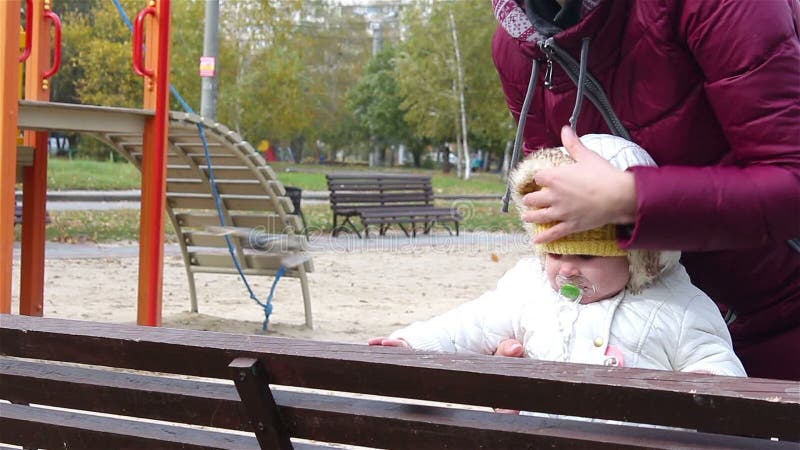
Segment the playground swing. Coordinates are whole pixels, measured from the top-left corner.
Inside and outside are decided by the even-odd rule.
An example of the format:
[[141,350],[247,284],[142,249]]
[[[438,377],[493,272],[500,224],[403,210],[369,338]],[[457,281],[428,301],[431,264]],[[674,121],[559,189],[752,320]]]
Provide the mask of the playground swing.
[[[248,292],[249,296],[257,305],[263,309],[265,316],[262,326],[262,331],[267,331],[270,317],[273,310],[272,304],[278,283],[288,270],[308,263],[311,259],[309,255],[294,254],[282,257],[279,268],[276,272],[266,300],[262,301],[257,294],[248,280],[232,239],[237,238],[247,239],[255,249],[268,248],[271,241],[276,241],[281,239],[275,235],[248,230],[228,225],[223,210],[221,195],[215,175],[204,123],[199,120],[196,125],[203,148],[204,159],[219,226],[206,225],[206,230],[225,239],[228,252],[232,260],[237,273],[241,278]],[[171,83],[168,88],[188,114],[197,114]],[[121,18],[131,32],[135,34],[134,27],[118,0],[113,0]],[[313,329],[308,303],[306,303],[306,325]],[[148,11],[144,9],[136,18],[138,26]],[[142,43],[134,39],[134,52],[136,55],[136,47]]]

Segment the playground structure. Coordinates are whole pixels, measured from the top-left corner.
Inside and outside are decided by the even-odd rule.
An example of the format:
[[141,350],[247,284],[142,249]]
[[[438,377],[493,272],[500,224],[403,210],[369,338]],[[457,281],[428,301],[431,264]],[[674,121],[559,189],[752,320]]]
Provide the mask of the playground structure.
[[[314,268],[305,253],[307,240],[293,238],[294,231],[302,228],[280,183],[255,150],[232,131],[192,114],[169,113],[170,0],[152,0],[136,17],[133,27],[133,69],[145,78],[143,109],[49,103],[49,78],[57,72],[60,61],[60,20],[51,10],[51,0],[25,0],[26,14],[25,49],[20,57],[20,0],[11,0],[0,3],[2,82],[0,89],[2,140],[0,144],[0,313],[10,313],[14,233],[14,196],[17,167],[21,166],[23,197],[21,257],[20,315],[43,316],[45,221],[48,131],[56,130],[88,134],[106,143],[141,170],[141,215],[139,245],[138,302],[137,324],[153,326],[161,325],[165,216],[166,211],[179,237],[187,272],[193,311],[198,311],[193,277],[196,271],[280,276],[279,271],[301,279],[307,326],[312,327],[310,303],[306,273]],[[287,233],[265,248],[257,233],[248,237],[246,227],[262,233]],[[220,223],[217,216],[209,214],[214,207],[230,226],[212,234],[197,228]],[[19,71],[5,69],[18,65],[26,54],[24,100],[20,98]],[[228,246],[232,254],[205,253],[193,247],[218,248]],[[198,123],[208,129],[208,143],[198,135]],[[24,129],[24,145],[18,150],[18,128]],[[55,40],[51,50],[49,22],[55,26]],[[227,166],[218,170],[219,185],[213,175],[212,165]],[[17,153],[28,155],[20,166]],[[245,254],[245,246],[262,253]],[[244,209],[246,218],[234,214]],[[280,252],[272,250],[280,243]]]

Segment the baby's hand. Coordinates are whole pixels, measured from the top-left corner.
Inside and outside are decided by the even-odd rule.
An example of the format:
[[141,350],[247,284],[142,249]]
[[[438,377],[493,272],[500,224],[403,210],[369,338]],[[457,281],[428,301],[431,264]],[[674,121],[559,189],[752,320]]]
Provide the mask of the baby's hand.
[[514,339],[507,339],[500,342],[497,348],[493,354],[497,356],[516,357],[524,357],[524,350],[522,344],[518,340]]
[[386,337],[376,337],[368,340],[368,345],[373,346],[384,346],[395,347],[412,348],[405,340],[401,339],[390,339]]

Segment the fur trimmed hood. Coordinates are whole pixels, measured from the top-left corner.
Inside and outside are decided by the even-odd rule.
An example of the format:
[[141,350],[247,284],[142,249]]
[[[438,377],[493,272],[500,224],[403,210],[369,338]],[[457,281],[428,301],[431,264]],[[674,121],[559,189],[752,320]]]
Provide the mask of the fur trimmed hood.
[[[535,183],[535,175],[542,169],[575,163],[564,147],[538,150],[523,160],[510,175],[511,185],[511,197],[521,215],[527,209],[522,200],[525,194],[542,189]],[[612,135],[590,134],[580,138],[584,145],[602,156],[618,169],[625,170],[634,166],[655,166],[655,163],[646,151],[634,143]],[[636,250],[628,250],[627,254],[631,276],[627,288],[634,293],[638,293],[652,283],[663,273],[679,263],[680,251]],[[536,236],[537,230],[535,225],[528,223],[523,224],[530,237]],[[537,253],[544,257],[542,250],[537,248]]]

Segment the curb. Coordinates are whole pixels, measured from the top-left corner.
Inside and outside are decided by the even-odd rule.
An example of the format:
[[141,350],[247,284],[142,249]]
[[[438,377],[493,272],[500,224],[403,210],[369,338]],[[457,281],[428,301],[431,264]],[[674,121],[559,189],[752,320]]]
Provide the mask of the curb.
[[[51,191],[47,193],[47,202],[141,202],[140,190],[126,190],[124,191]],[[434,196],[438,200],[446,200],[450,201],[461,200],[501,200],[503,195],[487,194],[466,194],[464,195],[452,194]],[[330,194],[326,191],[306,191],[302,193],[302,200],[323,201],[327,201]],[[15,198],[17,202],[22,202],[22,191],[15,191]]]

